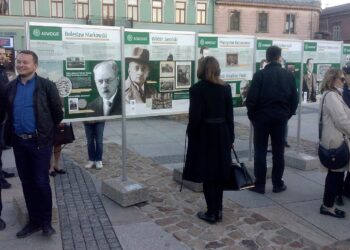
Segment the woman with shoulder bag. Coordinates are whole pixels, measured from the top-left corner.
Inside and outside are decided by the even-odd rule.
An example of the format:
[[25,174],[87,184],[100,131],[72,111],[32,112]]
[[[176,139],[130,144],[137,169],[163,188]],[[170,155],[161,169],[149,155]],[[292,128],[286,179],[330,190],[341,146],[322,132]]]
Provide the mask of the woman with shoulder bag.
[[[322,98],[320,103],[320,114],[322,127],[320,130],[320,145],[327,149],[335,149],[341,146],[344,141],[348,144],[350,135],[350,110],[349,108],[343,99],[343,87],[345,82],[344,71],[337,69],[329,69],[326,73],[323,81],[321,87]],[[344,176],[344,172],[349,169],[349,162],[344,167],[340,166],[335,169],[326,168],[323,165],[322,169],[326,169],[327,173],[325,181],[325,186],[323,199],[323,203],[320,208],[320,213],[338,218],[345,218],[346,214],[345,212],[339,209],[334,206],[336,196],[340,194],[343,184]]]
[[198,212],[197,216],[201,219],[209,223],[215,223],[222,220],[223,184],[229,175],[229,170],[232,162],[231,155],[231,148],[233,148],[234,134],[232,95],[230,85],[224,83],[220,78],[220,69],[218,61],[214,57],[208,56],[203,59],[198,69],[197,77],[201,80],[190,88],[189,122],[187,127],[188,143],[188,147],[183,175],[183,179],[199,183],[203,183],[203,189],[207,207],[207,212]]

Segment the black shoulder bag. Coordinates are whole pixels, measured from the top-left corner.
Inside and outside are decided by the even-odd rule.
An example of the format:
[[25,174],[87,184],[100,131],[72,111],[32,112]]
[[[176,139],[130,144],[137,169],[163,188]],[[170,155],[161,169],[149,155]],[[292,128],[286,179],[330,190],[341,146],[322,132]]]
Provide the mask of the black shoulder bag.
[[[346,141],[346,137],[343,133],[343,139],[344,139],[341,145],[337,148],[333,148],[327,149],[320,144],[322,143],[319,142],[318,153],[319,158],[322,165],[331,170],[334,170],[342,168],[347,164],[348,164],[350,157],[348,145]],[[321,142],[323,125],[322,119],[323,115],[323,106],[325,98],[328,93],[323,97],[321,108],[319,124],[319,140]]]

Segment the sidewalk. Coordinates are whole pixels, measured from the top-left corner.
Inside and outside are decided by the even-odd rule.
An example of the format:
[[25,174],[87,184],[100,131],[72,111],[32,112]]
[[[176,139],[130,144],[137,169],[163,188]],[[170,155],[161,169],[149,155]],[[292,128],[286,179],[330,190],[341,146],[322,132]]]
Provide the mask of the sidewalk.
[[[89,190],[87,196],[72,190],[73,199],[78,216],[89,207],[79,210],[80,205],[75,201],[80,197],[92,199],[93,207],[98,210],[95,223],[99,223],[106,228],[102,237],[106,240],[103,249],[119,249],[119,244],[124,250],[135,249],[350,249],[350,204],[350,200],[346,199],[344,209],[348,214],[348,218],[341,220],[320,215],[318,210],[322,200],[324,174],[316,170],[306,172],[286,167],[285,178],[289,190],[279,194],[272,193],[271,182],[267,182],[267,192],[264,196],[247,191],[235,192],[225,192],[224,211],[223,222],[210,226],[196,218],[196,212],[205,209],[205,202],[202,194],[192,192],[186,188],[180,193],[178,184],[172,181],[172,168],[182,167],[186,122],[161,117],[130,120],[127,124],[128,156],[128,177],[145,184],[150,188],[150,202],[128,208],[122,208],[107,198],[96,195],[91,179],[99,193],[102,179],[119,176],[121,172],[121,123],[117,121],[106,123],[105,135],[104,169],[98,171],[94,169],[87,171],[77,166],[84,166],[86,159],[85,139],[82,126],[77,123],[74,128],[77,139],[75,143],[67,146],[64,150],[63,163],[69,174],[55,179],[55,183],[61,226],[72,218],[71,214],[62,211],[60,199],[66,199],[68,188],[77,183],[80,191],[84,189],[84,184]],[[75,227],[80,228],[88,222],[83,219],[67,227],[45,243],[39,234],[23,240],[16,240],[15,233],[20,228],[12,207],[11,198],[14,192],[21,196],[21,191],[16,188],[3,191],[3,196],[6,200],[3,216],[9,227],[0,233],[0,249],[10,248],[15,249],[48,249],[46,244],[50,244],[50,249],[61,249],[63,243],[64,249],[97,249],[86,243],[93,240],[84,234],[78,237],[74,234],[69,240],[65,235],[65,231]],[[317,106],[309,105],[303,109],[302,121],[302,150],[315,155],[315,143],[317,139]],[[248,155],[249,122],[246,117],[244,110],[235,110],[236,132],[236,147],[241,157]],[[295,148],[296,138],[296,116],[289,123],[289,143]],[[8,167],[13,170],[14,165],[10,151],[5,151],[4,157]],[[74,242],[69,248],[65,245],[68,240]],[[15,179],[8,179],[13,184],[19,182]],[[111,226],[115,231],[114,237],[110,232]],[[94,231],[92,237],[99,242]],[[104,215],[103,210],[108,216],[108,223]],[[102,211],[98,204],[104,204]],[[78,181],[82,175],[84,182]],[[75,242],[85,242],[80,246]],[[96,227],[90,224],[90,228]]]

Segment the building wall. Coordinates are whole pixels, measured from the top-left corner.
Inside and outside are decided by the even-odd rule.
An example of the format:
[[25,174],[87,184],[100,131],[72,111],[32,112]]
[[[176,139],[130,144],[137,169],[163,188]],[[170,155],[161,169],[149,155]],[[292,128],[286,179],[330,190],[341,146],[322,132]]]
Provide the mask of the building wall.
[[329,35],[328,39],[333,40],[333,29],[334,26],[340,26],[340,40],[344,41],[346,43],[350,43],[350,12],[344,13],[345,12],[337,14],[322,16],[321,14],[320,25],[320,32],[322,32]]
[[[318,31],[320,12],[317,10],[297,8],[293,8],[281,5],[279,8],[266,6],[267,7],[248,5],[250,6],[240,5],[217,5],[215,11],[215,22],[214,33],[225,34],[250,35],[263,36],[288,38],[309,39],[314,38],[314,33]],[[268,32],[261,33],[257,31],[258,23],[258,13],[263,12],[268,13]],[[240,31],[230,31],[230,13],[235,10],[240,12]],[[296,14],[295,27],[295,33],[291,34],[285,33],[285,28],[286,14]]]
[[[87,24],[98,25],[102,25],[102,0],[89,0],[89,19],[76,19],[76,0],[63,0],[63,18],[51,18],[51,0],[36,0],[36,17],[23,17],[23,0],[11,0],[9,3],[9,15],[5,16],[0,16],[0,34],[4,35],[7,34],[13,36],[16,50],[20,50],[25,48],[25,34],[24,27],[26,21],[33,22],[58,23]],[[139,0],[139,22],[132,22],[132,28],[169,30],[202,32],[207,33],[213,33],[213,27],[214,0],[186,0],[186,16],[184,24],[175,24],[175,0],[163,0],[163,12],[162,23],[152,23],[152,15],[151,0]],[[115,0],[115,26],[123,26],[130,27],[131,22],[126,19],[127,13],[127,0]],[[207,11],[207,24],[201,25],[196,25],[196,2],[208,2]]]

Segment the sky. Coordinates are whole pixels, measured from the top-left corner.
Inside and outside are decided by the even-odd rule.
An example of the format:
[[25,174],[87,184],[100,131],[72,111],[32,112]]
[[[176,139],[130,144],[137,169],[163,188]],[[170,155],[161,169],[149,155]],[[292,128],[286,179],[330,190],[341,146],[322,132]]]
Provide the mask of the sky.
[[350,3],[350,0],[321,0],[322,4],[322,8],[330,7],[338,5],[347,4],[345,3]]

